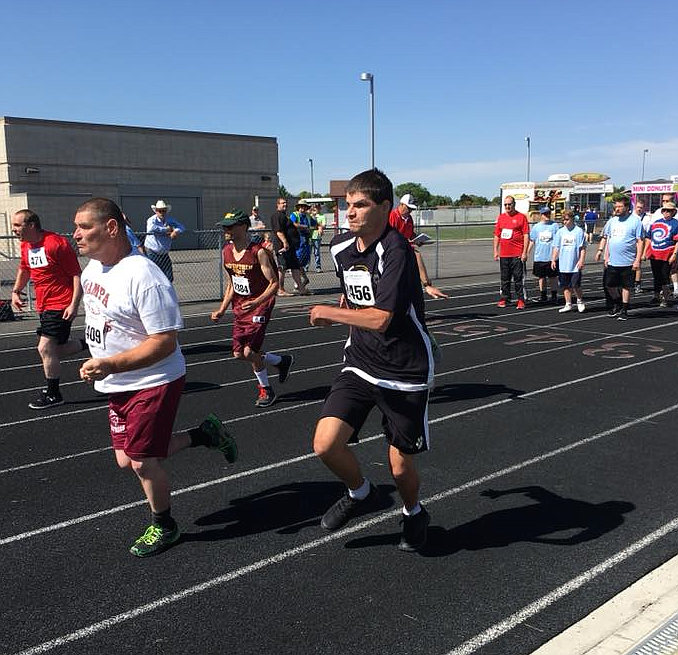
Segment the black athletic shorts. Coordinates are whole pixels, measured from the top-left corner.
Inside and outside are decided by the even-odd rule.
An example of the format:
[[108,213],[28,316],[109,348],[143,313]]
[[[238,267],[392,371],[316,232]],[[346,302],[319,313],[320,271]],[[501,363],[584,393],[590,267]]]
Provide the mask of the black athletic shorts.
[[581,287],[582,279],[582,274],[580,270],[576,272],[572,272],[566,273],[561,272],[559,275],[559,287],[562,289],[569,289]]
[[428,390],[413,392],[407,392],[388,389],[371,384],[351,372],[346,371],[341,373],[335,380],[322,408],[320,418],[331,417],[339,418],[349,424],[355,430],[349,442],[358,442],[357,435],[372,409],[376,406],[382,413],[382,424],[387,442],[404,454],[414,454],[428,450],[429,446],[428,423]]
[[39,313],[40,325],[35,332],[40,336],[46,336],[55,338],[58,344],[64,344],[69,340],[72,323],[63,319],[63,310],[48,310]]
[[631,289],[634,285],[635,273],[631,265],[622,267],[608,265],[606,271],[606,286],[613,288],[618,288]]
[[596,224],[595,222],[587,222],[589,221],[585,222],[585,233],[588,234],[593,234],[595,230]]
[[558,276],[558,268],[556,264],[556,270],[552,270],[550,261],[548,262],[541,262],[535,261],[533,264],[533,276],[540,278],[552,278]]
[[289,249],[285,251],[277,253],[277,259],[278,265],[281,270],[300,270],[300,264],[298,259],[294,250]]

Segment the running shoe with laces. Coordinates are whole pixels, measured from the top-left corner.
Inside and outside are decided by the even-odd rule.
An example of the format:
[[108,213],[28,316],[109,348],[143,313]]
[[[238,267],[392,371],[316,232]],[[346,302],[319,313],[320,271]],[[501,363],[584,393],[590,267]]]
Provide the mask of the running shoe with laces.
[[425,545],[427,538],[427,530],[430,523],[430,515],[422,505],[421,510],[416,515],[410,516],[403,515],[403,531],[398,548],[406,552],[413,552],[419,550]]
[[130,549],[130,553],[138,557],[146,557],[158,554],[166,550],[180,538],[180,531],[176,522],[172,530],[167,530],[155,524],[149,525],[145,531],[135,542]]
[[504,299],[499,299],[501,300],[497,303],[497,307],[502,308],[508,307],[507,306],[507,301]]
[[625,308],[621,308],[619,312],[616,320],[625,321],[628,319],[627,311]]
[[561,313],[566,313],[572,311],[572,307],[571,303],[566,303],[563,307],[558,310],[560,314]]
[[209,448],[219,450],[224,456],[229,463],[234,463],[238,457],[238,451],[237,444],[235,440],[226,429],[223,423],[214,413],[210,413],[200,425],[200,430],[209,436],[210,440]]
[[60,393],[53,395],[48,394],[47,390],[42,390],[39,397],[35,400],[29,403],[29,408],[36,410],[40,410],[64,404],[64,400]]
[[274,366],[278,369],[279,375],[278,379],[281,384],[285,383],[289,376],[289,372],[292,365],[294,361],[294,357],[291,355],[285,354],[281,356],[281,362]]
[[579,313],[583,313],[585,310],[585,305],[584,301],[577,301],[577,309]]
[[353,499],[348,492],[332,505],[324,514],[321,520],[321,525],[324,529],[332,531],[341,528],[353,517],[370,509],[378,498],[379,494],[378,488],[370,483],[370,490],[367,496],[362,500]]
[[521,310],[525,309],[525,301],[522,299],[518,299],[516,305],[516,310]]
[[620,312],[620,307],[616,304],[609,309],[608,314],[609,317],[617,317]]
[[275,402],[276,396],[275,392],[271,386],[265,386],[258,385],[258,396],[254,404],[258,407],[267,407],[271,405]]

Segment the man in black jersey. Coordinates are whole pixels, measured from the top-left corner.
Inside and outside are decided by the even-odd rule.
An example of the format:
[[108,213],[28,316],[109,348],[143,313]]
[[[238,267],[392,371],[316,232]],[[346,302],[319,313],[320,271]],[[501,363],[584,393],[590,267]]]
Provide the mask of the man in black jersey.
[[428,428],[427,413],[428,391],[433,381],[433,360],[430,340],[425,325],[423,295],[415,256],[407,240],[387,223],[393,200],[392,183],[380,170],[372,169],[359,174],[350,181],[346,190],[348,232],[335,237],[329,245],[342,291],[338,308],[319,304],[311,309],[309,322],[316,327],[340,323],[350,326],[343,367],[325,401],[314,435],[314,450],[328,468],[348,486],[348,492],[323,514],[321,525],[328,530],[340,529],[353,517],[375,506],[379,490],[362,475],[359,464],[347,443],[354,441],[369,413],[376,405],[382,413],[382,423],[389,446],[389,467],[403,502],[404,528],[399,547],[406,551],[419,550],[425,543],[430,516],[418,499],[420,483],[413,456],[428,449]]

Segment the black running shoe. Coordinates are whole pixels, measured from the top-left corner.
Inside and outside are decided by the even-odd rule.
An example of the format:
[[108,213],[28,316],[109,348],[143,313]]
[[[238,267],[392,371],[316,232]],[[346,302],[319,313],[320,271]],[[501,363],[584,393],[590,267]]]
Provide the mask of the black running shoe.
[[64,401],[60,393],[53,395],[49,395],[46,390],[43,390],[37,399],[29,403],[29,408],[36,410],[40,410],[64,404]]
[[370,490],[366,498],[362,500],[356,500],[350,497],[348,492],[337,501],[326,511],[321,520],[321,526],[327,530],[333,531],[343,527],[352,518],[358,514],[368,510],[375,502],[379,495],[378,489],[374,485],[370,484]]
[[289,376],[289,372],[292,365],[294,361],[294,356],[285,354],[281,356],[281,361],[276,367],[279,372],[279,381],[281,384],[286,382]]
[[266,387],[259,385],[258,388],[258,396],[254,404],[258,407],[267,407],[271,405],[275,402],[276,396],[275,392],[271,386],[266,386]]
[[619,311],[618,317],[617,315],[617,320],[624,321],[628,320],[627,310],[623,308]]
[[614,305],[609,309],[608,313],[608,317],[617,317],[620,312],[620,308],[618,305]]
[[427,538],[427,531],[430,521],[430,516],[425,508],[421,505],[421,511],[413,516],[403,516],[403,531],[399,545],[400,550],[408,552],[413,552],[419,550],[425,545]]

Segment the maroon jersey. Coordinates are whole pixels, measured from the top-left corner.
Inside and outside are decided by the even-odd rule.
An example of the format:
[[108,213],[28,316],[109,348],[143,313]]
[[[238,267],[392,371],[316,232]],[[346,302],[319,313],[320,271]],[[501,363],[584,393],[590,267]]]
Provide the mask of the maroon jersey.
[[256,298],[264,292],[269,284],[263,272],[258,259],[258,253],[261,249],[270,257],[269,252],[259,244],[249,243],[239,260],[235,260],[233,243],[227,243],[223,249],[223,263],[224,267],[231,277],[234,293],[232,301],[232,307],[237,319],[241,317],[247,317],[253,314],[264,314],[275,302],[275,295],[257,308],[245,312],[239,308],[244,301]]

